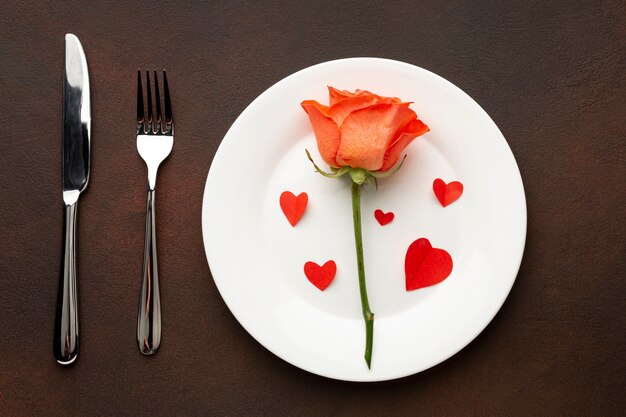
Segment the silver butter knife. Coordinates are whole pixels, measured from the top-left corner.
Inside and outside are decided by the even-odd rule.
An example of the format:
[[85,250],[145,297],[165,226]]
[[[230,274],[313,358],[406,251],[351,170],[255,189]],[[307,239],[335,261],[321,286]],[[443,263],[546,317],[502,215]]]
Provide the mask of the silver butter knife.
[[63,132],[62,136],[63,148],[62,175],[64,210],[64,236],[61,273],[57,303],[53,351],[57,362],[63,365],[70,365],[76,360],[79,348],[77,282],[76,271],[76,232],[77,204],[80,194],[87,187],[90,168],[90,132],[91,124],[89,79],[86,59],[80,40],[74,34],[65,34],[65,57],[63,95]]

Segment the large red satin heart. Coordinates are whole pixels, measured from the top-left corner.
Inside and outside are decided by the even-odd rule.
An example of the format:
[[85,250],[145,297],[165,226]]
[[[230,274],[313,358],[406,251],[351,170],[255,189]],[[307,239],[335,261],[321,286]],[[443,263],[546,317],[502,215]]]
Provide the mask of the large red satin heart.
[[382,210],[378,209],[374,212],[375,217],[381,226],[385,226],[385,225],[390,223],[394,218],[394,213],[392,212],[384,213]]
[[424,238],[420,238],[413,242],[408,248],[405,259],[406,290],[409,291],[434,285],[444,280],[450,275],[453,265],[451,256],[444,249],[433,248],[428,239]]
[[458,181],[454,181],[447,184],[442,179],[438,178],[433,181],[433,189],[434,193],[439,201],[443,207],[445,207],[457,200],[461,196],[463,192],[463,187],[462,183]]
[[336,274],[336,264],[333,260],[329,260],[323,266],[319,266],[316,262],[306,262],[304,266],[304,272],[308,280],[315,286],[323,292],[330,284],[333,280]]
[[305,192],[301,193],[296,197],[291,191],[286,191],[281,194],[280,199],[280,205],[283,212],[288,220],[292,226],[296,225],[304,213],[308,202],[308,196]]

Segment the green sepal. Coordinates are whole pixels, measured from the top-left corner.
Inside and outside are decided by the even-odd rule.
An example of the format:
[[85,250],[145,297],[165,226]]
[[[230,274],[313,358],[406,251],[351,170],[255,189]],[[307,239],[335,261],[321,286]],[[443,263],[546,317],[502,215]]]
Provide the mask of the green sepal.
[[330,178],[337,178],[345,174],[346,172],[350,171],[350,167],[346,166],[339,168],[338,168],[331,167],[333,173],[329,173],[322,170],[316,165],[307,149],[305,149],[306,154],[308,158],[313,165],[315,169],[317,172],[325,177]]
[[406,154],[401,161],[396,165],[392,169],[382,173],[376,172],[371,172],[370,175],[377,179],[387,178],[399,171],[403,164],[407,156]]

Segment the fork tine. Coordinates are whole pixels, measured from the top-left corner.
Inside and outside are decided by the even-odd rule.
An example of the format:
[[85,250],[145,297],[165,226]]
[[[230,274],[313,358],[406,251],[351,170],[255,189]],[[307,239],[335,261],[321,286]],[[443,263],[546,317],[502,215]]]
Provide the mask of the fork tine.
[[173,116],[172,112],[170,96],[167,79],[166,72],[167,71],[163,70],[164,95],[165,107],[165,118],[164,122],[167,127],[167,131],[169,131],[173,123]]
[[144,107],[144,98],[142,89],[141,74],[141,70],[138,69],[137,98],[137,128],[140,129],[145,130],[144,122],[145,118]]
[[162,117],[161,113],[160,96],[160,92],[158,80],[158,75],[156,70],[154,70],[155,93],[156,114],[155,115],[156,120],[155,123],[156,131],[161,132],[165,131],[162,129],[161,122]]
[[147,121],[147,125],[150,130],[154,131],[153,121],[152,102],[152,96],[151,91],[152,89],[150,79],[149,71],[147,70],[146,69],[147,79],[147,83],[146,87],[147,91],[147,102],[148,110]]

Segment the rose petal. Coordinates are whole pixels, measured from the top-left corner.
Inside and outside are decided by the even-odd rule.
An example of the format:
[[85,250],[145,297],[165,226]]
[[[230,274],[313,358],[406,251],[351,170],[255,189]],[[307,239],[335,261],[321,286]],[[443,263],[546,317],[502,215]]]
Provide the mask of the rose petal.
[[340,90],[330,86],[328,86],[329,92],[329,101],[331,106],[344,99],[347,98],[359,96],[370,95],[378,97],[381,101],[386,102],[399,103],[403,102],[399,98],[395,97],[390,97],[380,96],[369,91],[357,89],[354,93],[352,93],[346,90]]
[[384,103],[400,104],[405,105],[403,106],[407,107],[412,103],[410,102],[401,102],[403,101],[398,98],[394,97],[380,97],[379,103]]
[[413,110],[403,104],[396,104],[382,103],[351,112],[340,127],[341,140],[336,155],[336,162],[342,165],[348,165],[354,168],[362,168],[374,171],[380,170],[383,164],[386,151],[394,139],[400,135],[404,127],[417,117]]
[[376,95],[361,95],[345,98],[330,106],[328,114],[335,122],[340,127],[347,116],[354,111],[368,107],[377,103],[379,99]]
[[332,167],[339,167],[336,158],[337,151],[340,143],[340,133],[336,123],[327,114],[329,108],[313,100],[306,100],[301,103],[301,105],[308,115],[317,140],[318,149],[323,160]]
[[429,131],[429,127],[420,120],[416,119],[410,122],[404,128],[397,138],[385,152],[384,161],[380,171],[384,172],[393,167],[398,161],[401,154],[410,143],[417,137]]
[[407,107],[412,103],[409,102],[403,103],[399,98],[382,97],[369,93],[367,94],[360,94],[342,99],[329,107],[327,115],[331,117],[336,123],[340,127],[347,116],[352,112],[379,103],[400,104]]
[[344,90],[339,90],[333,87],[329,86],[328,85],[329,95],[329,102],[331,106],[344,99],[349,97],[353,97],[356,95],[354,94]]

